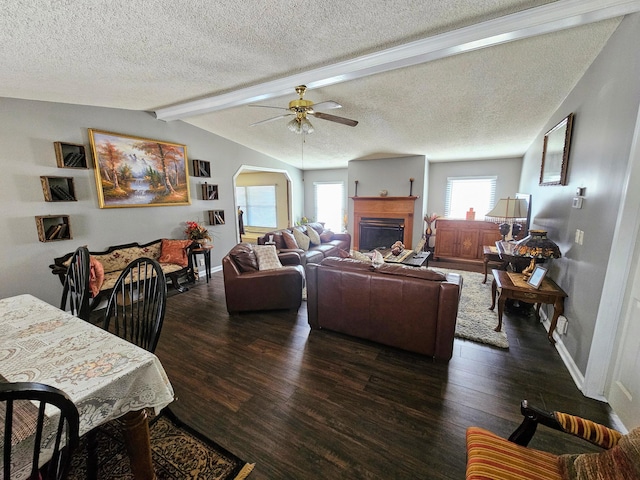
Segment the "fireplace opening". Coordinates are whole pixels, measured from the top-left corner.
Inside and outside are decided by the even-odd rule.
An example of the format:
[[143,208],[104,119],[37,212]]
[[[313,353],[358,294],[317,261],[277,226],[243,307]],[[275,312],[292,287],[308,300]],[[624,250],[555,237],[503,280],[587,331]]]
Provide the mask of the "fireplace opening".
[[359,249],[365,251],[372,250],[378,248],[390,248],[392,244],[398,241],[404,241],[404,218],[361,218],[359,226]]

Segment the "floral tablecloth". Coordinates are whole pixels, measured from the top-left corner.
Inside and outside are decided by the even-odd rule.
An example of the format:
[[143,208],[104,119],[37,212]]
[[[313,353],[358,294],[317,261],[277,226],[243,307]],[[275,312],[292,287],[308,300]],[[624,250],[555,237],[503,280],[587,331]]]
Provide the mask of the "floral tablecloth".
[[99,425],[133,411],[154,407],[157,412],[173,401],[174,395],[173,389],[159,360],[155,355],[30,295],[26,294],[0,300],[0,375],[12,382],[38,382],[54,386],[68,394],[78,408],[80,415],[80,436]]

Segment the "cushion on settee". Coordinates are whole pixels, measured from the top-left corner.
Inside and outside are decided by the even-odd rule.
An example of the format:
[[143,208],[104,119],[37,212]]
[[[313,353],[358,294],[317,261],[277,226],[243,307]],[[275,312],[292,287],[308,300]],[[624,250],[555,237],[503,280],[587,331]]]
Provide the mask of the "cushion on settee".
[[247,243],[240,243],[233,247],[229,253],[230,256],[240,271],[244,273],[247,272],[258,271],[259,269],[257,257],[251,245]]
[[99,293],[104,281],[105,275],[104,268],[100,261],[94,256],[90,256],[90,263],[89,286],[92,297],[96,297]]
[[161,252],[159,260],[160,263],[172,263],[180,265],[184,267],[188,266],[188,261],[186,249],[192,242],[191,240],[176,240],[162,239]]
[[322,243],[320,237],[319,233],[314,229],[308,227],[306,233],[310,240],[310,244],[313,245],[319,245]]
[[293,235],[299,248],[305,251],[309,250],[310,242],[310,238],[306,235],[299,229],[294,227],[293,231]]
[[258,265],[260,271],[273,269],[282,268],[282,265],[278,257],[276,249],[274,245],[257,245],[253,247],[257,259]]
[[298,244],[295,238],[293,233],[290,232],[285,230],[286,231],[282,231],[282,237],[286,246],[287,249],[299,249]]

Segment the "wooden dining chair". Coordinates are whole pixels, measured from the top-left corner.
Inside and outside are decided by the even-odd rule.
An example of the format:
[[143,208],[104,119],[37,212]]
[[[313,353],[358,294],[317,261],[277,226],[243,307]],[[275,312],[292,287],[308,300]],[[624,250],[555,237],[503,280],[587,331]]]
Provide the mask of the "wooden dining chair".
[[76,316],[88,322],[90,313],[90,301],[91,293],[89,284],[90,274],[90,255],[87,247],[79,247],[73,254],[70,260],[65,278],[60,308],[66,311],[68,305],[71,313]]
[[[76,406],[64,392],[54,387],[34,382],[17,382],[15,383],[0,383],[0,419],[3,425],[2,467],[4,480],[15,478],[23,478],[49,480],[64,479],[69,468],[72,455],[79,442],[79,415]],[[59,418],[50,417],[50,412],[45,410],[50,404],[59,410]]]
[[167,293],[166,280],[160,264],[151,258],[142,257],[133,261],[123,270],[115,284],[107,305],[104,323],[104,329],[150,352],[154,352],[159,339],[165,314]]
[[[107,305],[103,328],[108,331],[150,352],[154,352],[158,343],[164,319],[166,308],[167,290],[165,276],[159,263],[151,258],[141,257],[131,262],[121,273],[114,286]],[[96,433],[94,429],[87,434],[88,450],[88,468],[87,479],[92,480],[97,479],[98,459]]]

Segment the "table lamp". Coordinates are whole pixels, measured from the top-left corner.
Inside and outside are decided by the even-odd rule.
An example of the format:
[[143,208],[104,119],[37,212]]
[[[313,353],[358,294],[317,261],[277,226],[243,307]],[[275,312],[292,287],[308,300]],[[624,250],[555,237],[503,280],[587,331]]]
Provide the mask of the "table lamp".
[[522,271],[524,278],[528,278],[535,268],[537,260],[545,260],[549,258],[561,258],[561,253],[559,247],[551,240],[547,236],[547,232],[542,230],[530,230],[528,236],[517,242],[513,253],[518,256],[530,257],[531,261],[528,267]]
[[512,228],[514,237],[521,231],[521,225],[517,222],[526,221],[527,217],[528,205],[526,200],[507,197],[500,199],[492,210],[485,215],[485,220],[500,224],[499,229],[503,241],[505,241],[506,236]]

